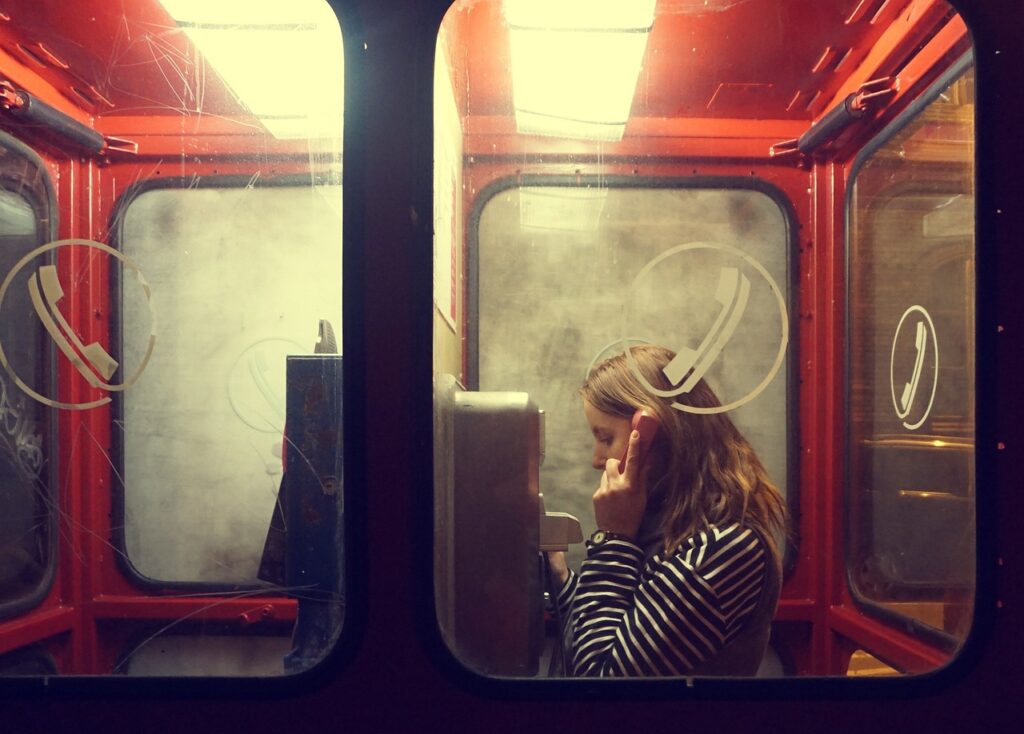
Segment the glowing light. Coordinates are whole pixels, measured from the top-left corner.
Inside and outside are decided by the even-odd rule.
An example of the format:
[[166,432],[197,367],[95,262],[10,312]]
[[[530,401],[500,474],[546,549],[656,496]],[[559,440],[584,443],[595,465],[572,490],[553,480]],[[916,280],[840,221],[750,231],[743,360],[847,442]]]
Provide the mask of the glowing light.
[[653,22],[656,0],[555,0],[504,0],[504,16],[510,26],[572,30],[648,30]]
[[509,30],[514,104],[518,129],[520,133],[614,141],[621,139],[628,119],[649,34],[654,18],[655,0],[634,0],[627,2],[612,0],[564,0],[556,4],[546,0],[505,0],[504,13]]
[[248,0],[161,0],[162,4],[244,106],[277,138],[341,138],[342,120],[342,77],[343,59],[341,35],[337,20],[325,0],[291,0],[287,3],[253,3]]

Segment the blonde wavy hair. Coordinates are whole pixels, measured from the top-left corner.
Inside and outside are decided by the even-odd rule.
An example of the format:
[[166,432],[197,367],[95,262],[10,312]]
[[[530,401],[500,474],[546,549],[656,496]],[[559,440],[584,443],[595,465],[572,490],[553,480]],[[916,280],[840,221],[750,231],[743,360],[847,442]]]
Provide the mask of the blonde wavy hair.
[[[703,378],[687,393],[663,399],[650,394],[635,374],[624,353],[604,361],[594,368],[579,391],[583,399],[602,412],[630,418],[638,408],[645,408],[656,416],[660,424],[660,431],[651,449],[648,485],[662,494],[664,511],[661,528],[665,552],[672,552],[687,538],[714,524],[720,526],[737,523],[753,529],[768,543],[778,564],[781,556],[776,536],[786,534],[786,509],[784,501],[752,448],[725,413],[697,414],[682,411],[670,406],[673,401],[695,407],[715,407],[721,404]],[[653,345],[630,346],[630,353],[639,371],[651,386],[666,391],[673,388],[661,370],[676,356],[671,350]]]

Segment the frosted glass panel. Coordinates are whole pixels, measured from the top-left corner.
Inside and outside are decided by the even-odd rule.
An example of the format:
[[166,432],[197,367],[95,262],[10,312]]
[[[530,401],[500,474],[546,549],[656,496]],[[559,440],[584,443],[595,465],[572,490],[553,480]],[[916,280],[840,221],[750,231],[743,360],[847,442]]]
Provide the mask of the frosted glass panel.
[[[750,263],[759,263],[786,300],[789,280],[788,227],[782,210],[770,196],[756,191],[690,188],[678,189],[530,186],[502,191],[485,204],[479,222],[478,390],[525,390],[545,412],[547,447],[540,481],[547,508],[571,513],[584,523],[584,538],[594,530],[592,505],[595,477],[590,462],[592,441],[577,392],[592,365],[621,351],[621,339],[680,347],[698,347],[722,309],[714,298],[723,268],[740,267],[752,280],[748,305],[728,344],[704,375],[723,403],[741,401],[756,389],[778,356],[782,325],[778,302],[768,281]],[[788,432],[778,430],[787,420],[786,359],[775,378],[750,402],[731,411],[730,416],[750,442],[782,492],[786,492]],[[569,555],[582,557],[586,549],[577,544]]]
[[[321,318],[340,328],[341,306],[340,188],[273,187],[251,189],[172,189],[148,191],[128,207],[123,230],[123,252],[144,263],[158,320],[160,345],[135,388],[125,393],[123,415],[126,548],[129,560],[142,576],[165,581],[254,582],[281,481],[285,415],[285,357],[313,353]],[[148,309],[130,306],[131,289],[125,283],[124,345],[142,345],[150,327]]]

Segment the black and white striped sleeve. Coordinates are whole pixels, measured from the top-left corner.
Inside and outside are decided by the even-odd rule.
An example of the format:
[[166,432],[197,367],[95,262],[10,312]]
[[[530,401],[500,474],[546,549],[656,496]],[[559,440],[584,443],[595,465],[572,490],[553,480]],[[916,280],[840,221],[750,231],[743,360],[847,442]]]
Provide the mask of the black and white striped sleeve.
[[764,583],[768,551],[758,535],[736,524],[722,529],[713,526],[684,542],[676,553],[668,557],[655,556],[643,567],[643,550],[629,541],[612,540],[590,550],[578,576],[572,574],[558,597],[559,607],[569,614],[575,676],[652,676],[683,675],[715,654],[734,638],[757,604]]

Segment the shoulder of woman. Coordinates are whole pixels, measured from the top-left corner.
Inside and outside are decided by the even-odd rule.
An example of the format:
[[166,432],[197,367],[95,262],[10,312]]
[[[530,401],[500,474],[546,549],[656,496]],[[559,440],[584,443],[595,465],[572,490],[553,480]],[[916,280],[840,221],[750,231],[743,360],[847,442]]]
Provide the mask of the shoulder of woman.
[[742,562],[762,560],[767,556],[767,547],[760,535],[751,529],[738,523],[722,526],[712,524],[682,542],[676,554],[684,565],[694,570],[711,572],[717,567]]

